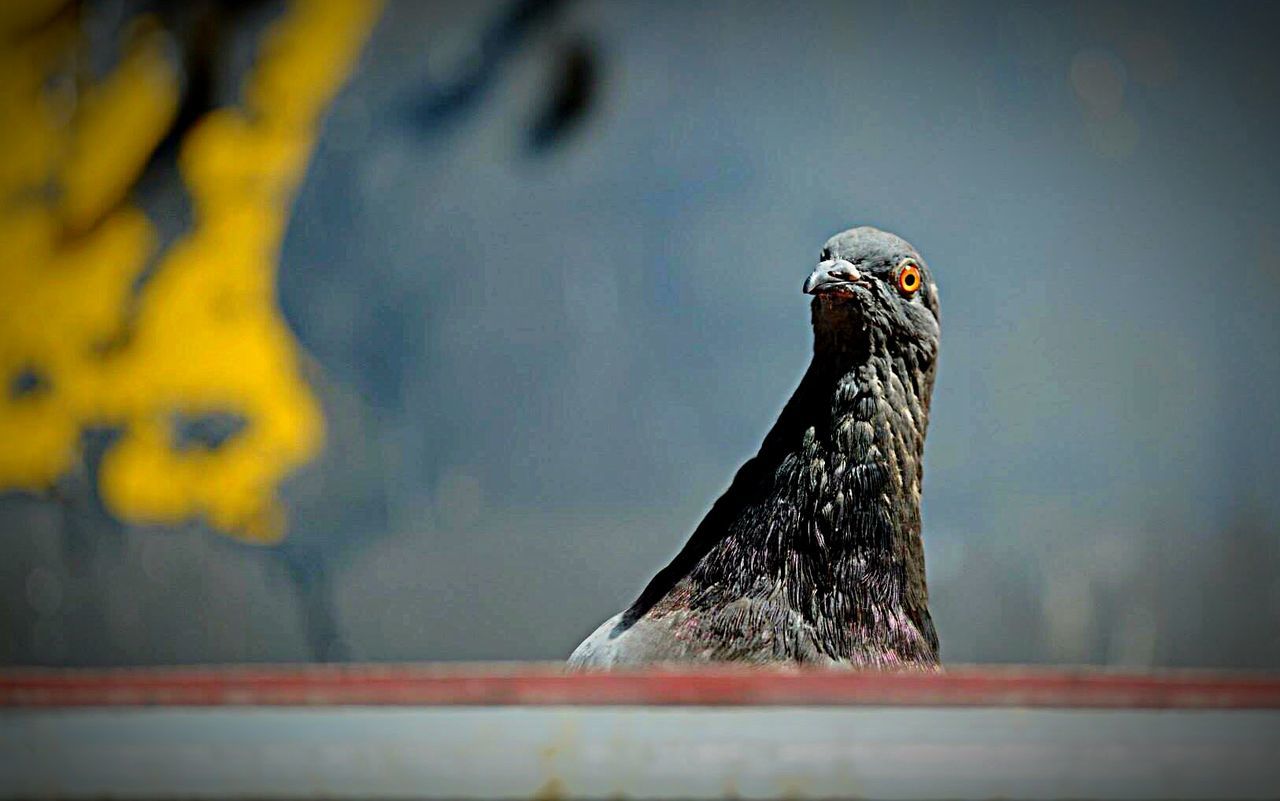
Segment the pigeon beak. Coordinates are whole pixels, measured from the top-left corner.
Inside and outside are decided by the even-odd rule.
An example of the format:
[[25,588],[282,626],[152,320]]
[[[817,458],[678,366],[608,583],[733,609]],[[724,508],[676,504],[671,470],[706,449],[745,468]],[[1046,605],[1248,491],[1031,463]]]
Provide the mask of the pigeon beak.
[[862,278],[852,263],[842,259],[826,260],[819,263],[814,271],[806,280],[803,286],[804,293],[816,295],[836,290],[857,282]]

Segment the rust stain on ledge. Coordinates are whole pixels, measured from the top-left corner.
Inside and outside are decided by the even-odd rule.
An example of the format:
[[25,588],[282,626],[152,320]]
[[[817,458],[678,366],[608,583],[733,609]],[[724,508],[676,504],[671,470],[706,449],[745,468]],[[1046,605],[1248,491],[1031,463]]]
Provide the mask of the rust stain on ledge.
[[1088,668],[1053,668],[1010,666],[962,666],[939,673],[713,667],[570,673],[556,663],[492,663],[483,664],[209,667],[86,670],[72,669],[11,669],[0,671],[0,707],[92,706],[306,706],[383,705],[416,706],[607,706],[630,705],[703,706],[943,706],[1106,708],[1280,709],[1280,675],[1191,671],[1117,671]]

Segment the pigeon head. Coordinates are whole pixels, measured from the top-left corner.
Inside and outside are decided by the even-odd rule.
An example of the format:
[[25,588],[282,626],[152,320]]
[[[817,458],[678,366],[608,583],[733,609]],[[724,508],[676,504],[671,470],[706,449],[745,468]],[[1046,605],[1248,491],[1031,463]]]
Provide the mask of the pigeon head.
[[891,346],[912,345],[931,355],[936,353],[939,336],[939,311],[937,289],[927,264],[911,244],[897,236],[870,226],[850,228],[830,238],[821,252],[819,264],[804,283],[803,292],[814,296],[811,306],[816,347],[843,350],[864,348],[871,339],[881,339]]

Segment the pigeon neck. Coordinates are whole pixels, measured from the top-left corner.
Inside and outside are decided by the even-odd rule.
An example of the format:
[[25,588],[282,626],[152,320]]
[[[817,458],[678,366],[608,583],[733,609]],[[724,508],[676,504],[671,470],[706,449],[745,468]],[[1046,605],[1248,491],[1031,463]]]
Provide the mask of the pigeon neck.
[[[937,663],[937,640],[927,607],[919,508],[922,456],[933,370],[932,353],[870,334],[863,343],[828,351],[817,345],[810,368],[755,457],[742,467],[729,489],[718,499],[679,554],[656,576],[623,615],[616,630],[625,630],[661,602],[702,611],[721,609],[747,598],[761,599],[779,612],[777,642],[795,642],[797,618],[807,623],[813,647],[826,657],[858,665],[928,665]],[[794,658],[819,658],[795,644]]]
[[814,524],[797,526],[782,549],[782,576],[802,576],[818,585],[810,595],[813,615],[854,631],[847,644],[856,659],[860,649],[870,649],[868,660],[899,657],[911,661],[936,660],[936,635],[928,612],[920,513],[923,452],[933,374],[932,355],[902,343],[891,344],[881,331],[871,331],[862,342],[829,349],[815,342],[815,358],[793,401],[799,401],[790,447],[782,449],[776,471],[780,486],[789,486],[803,518],[811,518]]
[[[801,450],[827,463],[828,484],[819,492],[832,503],[853,501],[861,507],[891,509],[894,526],[887,532],[895,540],[918,536],[923,454],[934,371],[932,354],[905,343],[891,343],[882,331],[873,331],[862,341],[835,349],[817,348],[809,371],[796,394],[805,408],[808,428],[801,437]],[[857,540],[864,530],[847,526],[834,526],[839,538]]]

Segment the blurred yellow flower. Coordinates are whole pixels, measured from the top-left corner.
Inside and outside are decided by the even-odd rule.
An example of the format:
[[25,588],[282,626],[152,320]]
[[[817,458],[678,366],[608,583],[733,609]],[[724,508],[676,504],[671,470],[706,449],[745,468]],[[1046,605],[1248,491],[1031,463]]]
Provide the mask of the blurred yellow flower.
[[[107,507],[123,520],[164,525],[198,517],[242,540],[275,542],[286,530],[276,491],[283,477],[319,452],[323,436],[322,414],[299,372],[299,350],[275,305],[275,272],[290,206],[316,139],[318,119],[352,68],[381,8],[364,0],[298,0],[266,32],[257,63],[245,82],[245,107],[217,109],[197,121],[180,144],[179,169],[195,210],[192,228],[161,254],[151,221],[126,201],[129,191],[174,121],[180,99],[179,80],[163,29],[148,19],[134,21],[121,59],[110,74],[69,101],[53,76],[67,70],[80,43],[74,17],[49,2],[25,15],[0,14],[0,79],[0,256],[0,377],[9,384],[0,390],[0,488],[41,491],[74,466],[84,429],[107,426],[122,432],[100,465],[100,488]],[[244,426],[216,447],[184,447],[174,431],[178,418],[232,413]],[[155,267],[137,286],[150,261]]]

